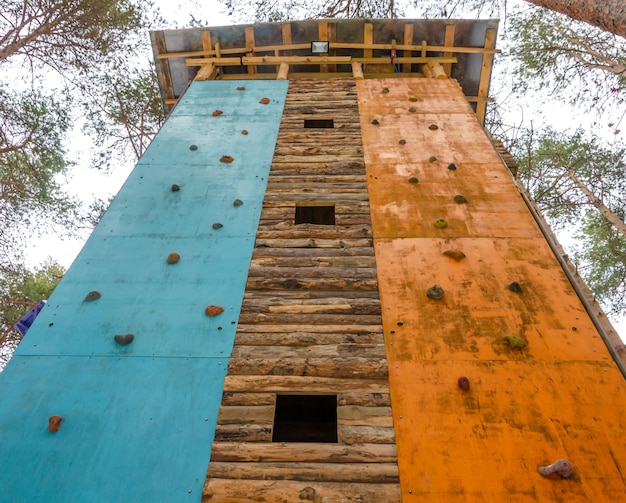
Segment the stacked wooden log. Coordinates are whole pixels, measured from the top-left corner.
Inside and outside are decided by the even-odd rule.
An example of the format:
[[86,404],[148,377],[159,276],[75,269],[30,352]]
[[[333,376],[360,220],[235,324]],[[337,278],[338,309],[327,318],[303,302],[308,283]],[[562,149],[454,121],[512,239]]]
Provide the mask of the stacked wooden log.
[[[327,501],[392,502],[400,500],[396,451],[389,395],[388,373],[383,336],[356,92],[353,79],[291,81],[268,184],[233,352],[230,360],[203,499],[214,501]],[[314,395],[321,394],[337,396],[337,442],[272,442],[276,397],[282,394]],[[295,224],[295,205],[307,203],[335,205],[335,225]],[[304,129],[303,120],[320,117],[333,118],[334,128]]]

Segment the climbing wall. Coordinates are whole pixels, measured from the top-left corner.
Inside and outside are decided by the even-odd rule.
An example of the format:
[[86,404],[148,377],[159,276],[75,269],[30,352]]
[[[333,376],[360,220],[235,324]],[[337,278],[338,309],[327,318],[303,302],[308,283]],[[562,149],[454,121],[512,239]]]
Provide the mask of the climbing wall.
[[[422,79],[361,80],[357,84],[383,321],[403,501],[568,501],[613,501],[626,499],[626,487],[622,474],[626,467],[625,410],[626,384],[499,159],[454,81]],[[575,470],[571,478],[542,477],[537,469],[561,458],[567,458]]]
[[[284,82],[193,82],[134,170],[80,254],[48,302],[0,378],[0,500],[15,502],[38,501],[108,501],[200,501],[229,357],[231,353],[259,217],[288,83]],[[48,430],[48,417],[62,416],[59,431]]]

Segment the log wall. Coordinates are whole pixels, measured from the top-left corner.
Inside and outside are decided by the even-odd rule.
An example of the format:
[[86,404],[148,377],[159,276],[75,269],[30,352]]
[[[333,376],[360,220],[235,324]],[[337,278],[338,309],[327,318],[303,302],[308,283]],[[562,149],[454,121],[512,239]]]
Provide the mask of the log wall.
[[[392,502],[400,500],[396,452],[380,306],[356,91],[353,79],[327,81],[311,80],[291,81],[274,154],[233,351],[228,368],[203,499],[214,501],[327,501]],[[276,394],[337,394],[338,443],[271,443]],[[336,225],[294,224],[295,208],[298,203],[335,204]],[[304,119],[333,118],[334,128],[304,129]]]

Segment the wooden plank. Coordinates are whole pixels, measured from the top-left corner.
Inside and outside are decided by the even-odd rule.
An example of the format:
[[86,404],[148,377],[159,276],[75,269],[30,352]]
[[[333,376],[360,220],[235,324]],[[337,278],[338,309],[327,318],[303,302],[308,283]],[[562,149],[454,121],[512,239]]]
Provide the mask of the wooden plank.
[[321,279],[303,279],[289,278],[285,279],[265,278],[249,278],[247,284],[246,288],[254,290],[332,290],[376,290],[378,286],[378,282],[374,279],[370,280],[336,279],[331,278]]
[[[494,56],[489,53],[485,53],[483,56],[481,71],[479,82],[478,97],[487,98],[488,94]],[[496,29],[487,29],[486,32],[484,45],[485,49],[492,49],[495,47],[496,39]],[[476,107],[476,114],[481,124],[484,125],[487,102],[485,101],[478,101]]]
[[391,407],[367,407],[352,405],[347,406],[338,406],[337,411],[337,416],[338,424],[344,425],[365,426],[376,426],[393,427],[393,421],[391,411]]
[[[167,106],[175,104],[175,96],[169,62],[166,58],[159,62],[161,72],[165,98]],[[158,54],[162,54],[167,53],[167,49],[165,35],[163,31],[158,31],[154,33],[155,38],[155,42]]]
[[194,79],[194,80],[198,81],[207,80],[211,80],[215,78],[217,68],[213,63],[209,63],[200,67]]
[[[454,47],[455,37],[455,24],[448,24],[445,28],[444,41],[444,45],[447,47]],[[451,76],[452,68],[452,63],[444,63],[443,65],[446,75]],[[442,54],[445,57],[449,57],[454,54],[449,50],[448,50]]]
[[355,405],[365,407],[390,407],[390,397],[389,393],[373,393],[351,392],[343,392],[337,394],[337,400],[338,406],[351,405]]
[[393,427],[376,426],[344,425],[338,424],[338,439],[340,443],[344,443],[348,445],[366,443],[379,443],[383,444],[388,443],[395,443],[395,433]]
[[[323,41],[328,41],[328,27],[329,23],[321,20],[318,24],[318,40]],[[326,65],[320,65],[320,73],[328,73],[330,68]]]
[[[254,26],[246,26],[244,30],[245,42],[245,53],[247,56],[254,55],[255,49],[255,43]],[[248,74],[255,74],[257,71],[257,67],[254,65],[248,65],[247,70]]]
[[320,463],[298,462],[252,462],[248,463],[236,462],[224,462],[210,461],[207,476],[211,478],[233,479],[276,480],[294,480],[316,482],[370,483],[388,483],[399,482],[397,463]]
[[[228,372],[232,375],[247,376],[278,376],[282,375],[291,376],[303,376],[325,378],[370,378],[383,379],[388,377],[389,373],[386,358],[353,358],[349,357],[343,358],[291,358],[285,359],[270,358],[260,359],[229,358]],[[301,389],[300,392],[306,392],[306,389]]]
[[256,424],[230,424],[228,425],[217,425],[215,433],[215,441],[225,442],[226,441],[251,442],[270,442],[272,437],[272,425]]
[[364,38],[363,43],[365,48],[363,51],[363,58],[371,58],[373,53],[372,47],[373,45],[373,24],[365,22],[364,25]]
[[342,344],[334,345],[314,345],[306,347],[276,346],[234,346],[231,358],[282,359],[286,361],[289,359],[306,359],[361,358],[384,359],[386,355],[384,345],[380,344]]
[[[414,26],[411,22],[404,25],[404,45],[412,45],[413,41],[414,31]],[[402,71],[406,73],[411,71],[411,63],[404,63],[402,66]],[[403,55],[406,59],[412,57],[412,51],[408,50],[404,50]]]
[[347,391],[357,391],[376,393],[388,393],[389,387],[387,379],[361,379],[291,376],[244,376],[226,375],[224,385],[224,391],[242,391],[271,392],[280,393],[307,390],[307,393],[337,393]]
[[382,333],[382,326],[378,325],[367,325],[363,324],[353,325],[342,325],[339,330],[335,327],[328,325],[315,325],[303,323],[295,325],[289,325],[285,324],[279,325],[247,325],[239,323],[238,327],[238,331],[249,333],[265,333],[269,332],[276,333],[295,333],[299,332],[308,333],[336,333],[353,334],[357,335],[361,333]]
[[330,334],[324,333],[310,333],[304,332],[286,333],[279,333],[268,331],[261,333],[245,333],[238,330],[235,340],[235,345],[256,346],[262,346],[267,344],[271,344],[294,347],[301,346],[308,346],[320,344],[344,344],[348,343],[361,344],[384,344],[383,335],[379,333],[364,332],[357,335],[342,333],[340,326],[335,333]]
[[259,424],[272,425],[274,420],[274,411],[275,407],[273,405],[259,406],[248,405],[242,406],[226,406],[222,405],[219,409],[217,423],[218,425],[233,424]]
[[323,502],[360,503],[397,503],[401,502],[400,488],[397,483],[383,484],[358,483],[304,482],[285,480],[280,481],[246,480],[244,484],[237,480],[213,478],[207,481],[203,493],[203,502],[235,503],[292,502],[307,500]]
[[325,443],[250,443],[227,442],[217,442],[213,444],[211,455],[211,463],[215,462],[297,462],[320,463],[394,463],[397,459],[396,446],[392,444],[360,444],[356,446],[349,446]]
[[[215,64],[225,66],[258,65],[276,65],[285,62],[290,64],[307,65],[319,65],[325,63],[340,63],[349,64],[353,58],[349,56],[250,56],[243,57],[217,57],[209,59]],[[186,66],[200,66],[208,61],[204,58],[187,58],[185,61]],[[377,61],[382,58],[371,58]]]
[[233,406],[244,405],[251,406],[274,405],[276,400],[276,395],[273,393],[256,393],[234,392],[224,392],[222,398],[222,405],[227,406]]

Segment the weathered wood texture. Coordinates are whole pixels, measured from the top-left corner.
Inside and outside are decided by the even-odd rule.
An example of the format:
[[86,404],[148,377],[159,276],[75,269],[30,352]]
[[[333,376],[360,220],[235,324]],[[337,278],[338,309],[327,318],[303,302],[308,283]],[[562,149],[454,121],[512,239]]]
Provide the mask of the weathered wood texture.
[[[233,352],[230,359],[203,498],[213,501],[353,501],[392,502],[400,500],[395,439],[389,394],[388,371],[382,326],[360,126],[354,80],[312,81],[291,81],[263,207]],[[271,443],[276,394],[337,394],[338,443]],[[295,209],[297,203],[334,203],[335,225],[295,224]],[[304,119],[333,119],[333,128],[304,128]]]

